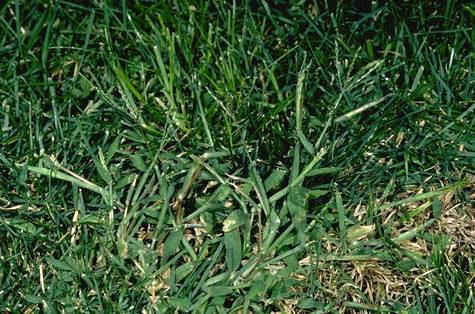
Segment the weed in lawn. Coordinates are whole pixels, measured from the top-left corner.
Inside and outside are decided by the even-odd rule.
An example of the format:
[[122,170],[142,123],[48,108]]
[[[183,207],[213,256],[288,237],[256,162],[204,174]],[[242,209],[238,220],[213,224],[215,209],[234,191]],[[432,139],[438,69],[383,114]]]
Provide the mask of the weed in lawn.
[[0,309],[7,312],[24,311],[186,312],[321,313],[346,312],[473,313],[474,263],[474,102],[473,5],[462,1],[337,3],[333,2],[250,2],[166,1],[154,3],[108,2],[77,3],[63,0],[50,2],[5,1],[0,6]]

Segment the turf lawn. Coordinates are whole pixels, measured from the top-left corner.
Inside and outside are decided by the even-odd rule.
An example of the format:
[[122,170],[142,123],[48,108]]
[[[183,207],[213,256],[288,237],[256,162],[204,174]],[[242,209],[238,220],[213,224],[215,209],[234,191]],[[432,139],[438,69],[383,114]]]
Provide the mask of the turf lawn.
[[449,313],[475,313],[475,6],[472,1],[269,1],[228,1],[210,0],[126,1],[6,0],[0,2],[0,312],[7,313]]

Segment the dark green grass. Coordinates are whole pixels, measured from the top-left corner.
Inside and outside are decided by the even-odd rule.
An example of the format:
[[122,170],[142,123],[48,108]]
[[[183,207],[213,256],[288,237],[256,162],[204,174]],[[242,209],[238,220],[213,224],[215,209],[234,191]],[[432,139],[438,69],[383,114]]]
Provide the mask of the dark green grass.
[[240,2],[198,1],[132,2],[4,1],[0,5],[0,310],[8,312],[185,312],[322,313],[345,312],[472,313],[474,309],[474,222],[475,92],[474,7],[469,1],[327,2]]

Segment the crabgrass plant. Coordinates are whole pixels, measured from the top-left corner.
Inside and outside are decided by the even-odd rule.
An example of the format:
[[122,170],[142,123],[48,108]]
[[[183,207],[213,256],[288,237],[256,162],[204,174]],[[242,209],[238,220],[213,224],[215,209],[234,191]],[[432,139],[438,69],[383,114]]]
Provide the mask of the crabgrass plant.
[[474,313],[475,192],[474,187],[475,127],[474,40],[475,7],[468,1],[338,1],[90,1],[4,1],[0,6],[0,311],[4,312],[257,313],[442,313]]

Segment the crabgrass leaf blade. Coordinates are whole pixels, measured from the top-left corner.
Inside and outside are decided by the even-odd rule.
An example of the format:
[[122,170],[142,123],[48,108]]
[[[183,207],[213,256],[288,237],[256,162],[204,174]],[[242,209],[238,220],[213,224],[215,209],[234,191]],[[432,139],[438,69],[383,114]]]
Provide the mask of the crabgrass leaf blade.
[[51,265],[55,268],[66,271],[71,271],[73,270],[71,266],[64,262],[56,259],[52,257],[45,257],[45,260]]
[[343,168],[339,167],[323,167],[321,168],[317,168],[310,171],[305,175],[308,177],[309,177],[321,175],[331,174],[340,172]]
[[335,119],[335,123],[337,123],[348,120],[357,115],[375,106],[376,106],[384,101],[389,97],[393,95],[392,94],[388,94],[376,100],[370,102],[360,107],[340,116]]
[[229,232],[245,224],[246,222],[247,215],[240,210],[234,210],[223,222],[223,227],[222,229],[224,233]]
[[226,263],[227,267],[230,272],[237,270],[239,268],[242,257],[242,250],[241,237],[240,232],[236,229],[224,233],[224,241],[226,252]]
[[335,198],[338,214],[338,219],[340,238],[340,242],[342,246],[343,249],[346,250],[346,240],[345,236],[346,232],[346,219],[344,207],[342,202],[342,198],[340,192],[336,190],[335,194]]
[[221,296],[229,295],[229,294],[233,293],[234,289],[230,287],[224,286],[214,286],[210,287],[207,287],[206,290],[208,294],[214,297]]
[[183,234],[181,230],[171,232],[165,241],[163,249],[163,255],[161,263],[162,266],[166,263],[171,256],[171,255],[175,253],[179,245],[183,238]]
[[433,217],[437,219],[440,218],[441,214],[442,204],[439,198],[434,198],[433,203],[432,201]]
[[89,190],[102,195],[106,190],[93,183],[85,179],[82,180],[64,173],[56,170],[32,166],[28,166],[28,170],[35,173],[53,178],[66,181],[77,185],[78,186]]
[[284,178],[287,173],[288,172],[284,170],[280,168],[276,169],[268,176],[264,182],[265,191],[268,192],[268,191],[277,187],[281,184]]
[[296,228],[298,233],[298,237],[302,244],[305,243],[305,239],[306,217],[306,203],[308,198],[309,190],[303,187],[295,187],[290,189],[289,195],[287,199],[287,204],[293,222]]
[[113,180],[111,175],[105,164],[101,162],[101,161],[94,157],[93,160],[94,163],[99,174],[104,181],[108,184],[112,183],[112,179]]

